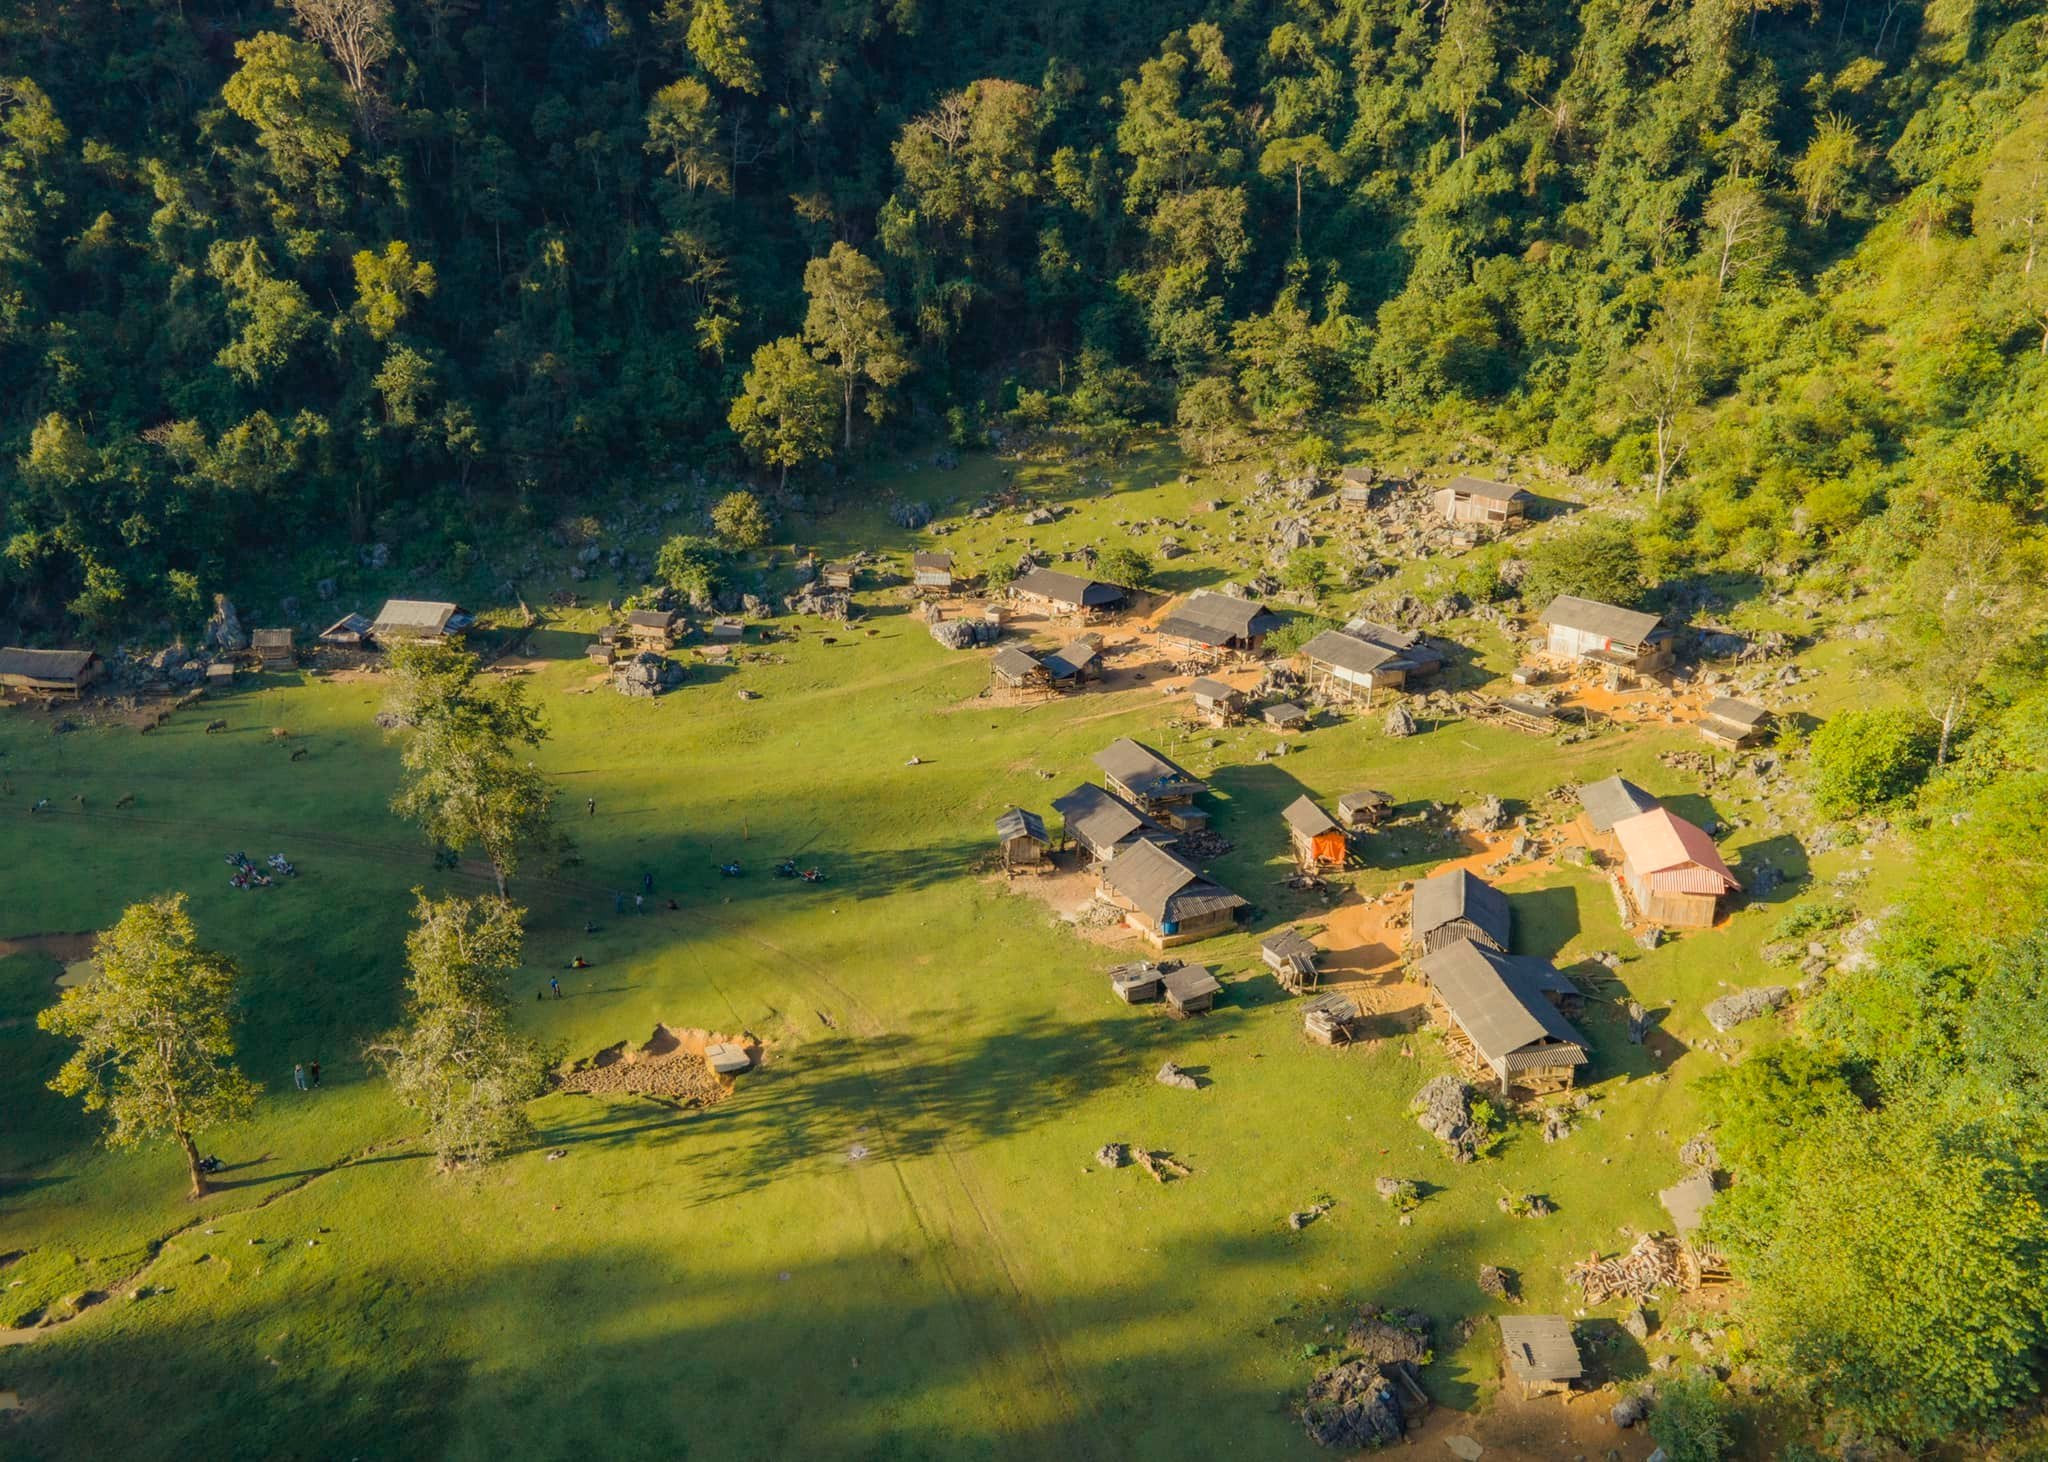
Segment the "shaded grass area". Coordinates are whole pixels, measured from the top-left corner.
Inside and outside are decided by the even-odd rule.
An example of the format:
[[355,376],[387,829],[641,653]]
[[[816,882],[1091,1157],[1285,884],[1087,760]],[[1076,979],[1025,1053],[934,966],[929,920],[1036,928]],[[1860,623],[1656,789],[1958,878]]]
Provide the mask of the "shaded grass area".
[[[147,737],[111,730],[52,737],[33,712],[0,716],[15,804],[0,812],[0,936],[104,927],[133,898],[186,889],[202,936],[242,960],[245,1063],[268,1089],[252,1124],[206,1138],[229,1166],[221,1193],[186,1204],[171,1151],[97,1149],[80,1114],[40,1087],[63,1050],[20,1019],[54,994],[52,962],[26,955],[1,962],[0,1070],[0,1250],[20,1248],[1,1321],[125,1280],[159,1251],[141,1300],[117,1296],[0,1362],[30,1408],[6,1436],[21,1455],[558,1456],[601,1443],[630,1453],[952,1458],[1309,1455],[1285,1408],[1355,1301],[1412,1304],[1440,1321],[1430,1388],[1450,1405],[1476,1404],[1497,1382],[1486,1326],[1461,1343],[1450,1324],[1492,1308],[1476,1288],[1482,1261],[1517,1270],[1533,1309],[1570,1308],[1562,1265],[1662,1220],[1654,1201],[1700,1117],[1692,1077],[1719,1064],[1698,1009],[1726,984],[1757,983],[1768,909],[1647,954],[1626,943],[1604,884],[1570,869],[1514,886],[1519,946],[1570,964],[1602,949],[1629,956],[1587,1015],[1597,1115],[1556,1146],[1518,1125],[1494,1160],[1456,1168],[1406,1114],[1409,1095],[1442,1065],[1434,1037],[1391,1038],[1347,1053],[1312,1048],[1256,961],[1261,931],[1322,905],[1284,888],[1286,802],[1381,785],[1403,802],[1541,798],[1551,786],[1617,772],[1734,814],[1732,790],[1691,787],[1655,761],[1679,731],[1615,731],[1567,748],[1465,723],[1390,741],[1366,718],[1313,730],[1261,765],[1275,733],[1251,728],[1175,739],[1154,689],[999,711],[973,701],[987,671],[896,614],[824,644],[817,628],[657,702],[583,693],[592,674],[567,638],[535,677],[556,734],[539,759],[559,781],[580,864],[516,883],[532,927],[513,1014],[533,1035],[580,1055],[668,1024],[750,1029],[768,1042],[767,1066],[702,1113],[643,1099],[556,1096],[536,1104],[540,1144],[481,1176],[437,1178],[356,1052],[397,1016],[409,888],[476,892],[388,814],[396,754],[371,723],[378,687],[292,677],[217,698],[230,733],[208,737],[196,712]],[[1214,781],[1216,826],[1237,844],[1212,870],[1259,906],[1249,930],[1198,949],[1229,986],[1213,1017],[1184,1024],[1112,1001],[1101,975],[1114,953],[1079,940],[1032,898],[972,872],[1003,807],[1045,808],[1116,734],[1141,735]],[[1073,500],[1066,541],[1168,511],[1215,490],[1201,479]],[[1400,832],[1373,844],[1357,885],[1377,893],[1454,852]],[[1171,1186],[1091,1163],[1109,1139],[1173,1152],[1195,1175]],[[225,854],[288,854],[303,876],[260,894],[229,889]],[[1419,1179],[1431,1192],[1409,1228],[1372,1195],[1380,1173]],[[1728,839],[1738,868],[1761,855],[1797,874],[1797,847],[1759,826]],[[878,540],[877,517],[846,513],[817,525],[829,549]],[[1548,1195],[1556,1217],[1518,1223],[1495,1208],[1502,1187]],[[1649,1046],[1626,1044],[1618,1003],[1631,993],[1658,1016]],[[770,879],[769,865],[797,851],[829,874],[817,888]],[[1169,1057],[1208,1076],[1199,1094],[1160,1088],[1151,1075]],[[1284,1217],[1322,1194],[1336,1206],[1300,1233]],[[293,1092],[291,1064],[318,1058],[324,1090]],[[1508,664],[1506,642],[1474,632],[1482,670]],[[942,479],[977,496],[992,467]],[[646,871],[656,912],[630,910]],[[1223,553],[1175,567],[1223,573]],[[532,1000],[554,975],[567,998]]]

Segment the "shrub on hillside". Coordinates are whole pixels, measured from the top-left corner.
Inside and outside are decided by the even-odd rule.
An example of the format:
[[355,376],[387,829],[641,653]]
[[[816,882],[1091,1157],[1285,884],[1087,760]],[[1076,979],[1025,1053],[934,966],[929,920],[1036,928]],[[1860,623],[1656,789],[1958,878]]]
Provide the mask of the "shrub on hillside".
[[673,590],[699,608],[708,604],[722,584],[722,562],[717,546],[708,539],[690,535],[676,535],[665,542],[657,552],[655,565],[657,576]]
[[1916,789],[1934,763],[1935,737],[1924,719],[1903,709],[1846,710],[1829,719],[1812,737],[1809,749],[1811,781],[1816,802],[1825,813],[1851,816],[1889,803]]
[[711,510],[710,517],[713,528],[726,545],[737,550],[751,550],[765,542],[772,527],[772,521],[760,501],[750,491],[738,490],[723,496]]
[[1538,609],[1559,594],[1569,594],[1626,607],[1636,606],[1646,588],[1641,569],[1642,554],[1628,525],[1602,516],[1534,545],[1527,554],[1527,569],[1520,587],[1525,602]]

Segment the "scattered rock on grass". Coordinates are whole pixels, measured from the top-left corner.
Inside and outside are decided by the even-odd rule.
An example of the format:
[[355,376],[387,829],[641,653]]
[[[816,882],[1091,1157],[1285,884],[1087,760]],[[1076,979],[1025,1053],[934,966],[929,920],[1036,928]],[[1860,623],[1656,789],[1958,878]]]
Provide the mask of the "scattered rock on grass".
[[1368,1361],[1351,1361],[1318,1375],[1310,1384],[1299,1414],[1308,1436],[1323,1447],[1345,1450],[1373,1449],[1401,1441],[1405,1422],[1396,1386]]
[[1786,1001],[1789,992],[1786,986],[1772,985],[1752,988],[1721,997],[1707,1004],[1704,1014],[1717,1032],[1725,1032],[1747,1021],[1777,1009]]
[[1181,1089],[1195,1090],[1199,1088],[1199,1080],[1169,1060],[1162,1065],[1155,1078],[1158,1083]]

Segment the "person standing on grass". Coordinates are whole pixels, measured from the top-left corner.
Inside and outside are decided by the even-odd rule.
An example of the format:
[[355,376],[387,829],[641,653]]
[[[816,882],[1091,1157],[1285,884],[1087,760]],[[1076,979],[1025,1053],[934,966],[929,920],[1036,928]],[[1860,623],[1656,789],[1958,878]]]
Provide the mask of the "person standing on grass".
[[635,899],[635,904],[636,914],[644,915],[645,909],[645,894],[636,894]]
[[594,795],[586,798],[587,815],[593,817],[595,814],[596,800]]
[[654,890],[654,876],[651,869],[643,872],[643,893],[651,895]]
[[308,1072],[311,1087],[315,1089],[319,1088],[321,1080],[321,1065],[319,1061],[315,1060],[308,1065]]
[[306,1091],[308,1087],[307,1073],[303,1064],[295,1064],[294,1071],[294,1080],[296,1088],[301,1091]]
[[549,981],[554,997],[558,1000],[563,997],[558,978],[551,976]]

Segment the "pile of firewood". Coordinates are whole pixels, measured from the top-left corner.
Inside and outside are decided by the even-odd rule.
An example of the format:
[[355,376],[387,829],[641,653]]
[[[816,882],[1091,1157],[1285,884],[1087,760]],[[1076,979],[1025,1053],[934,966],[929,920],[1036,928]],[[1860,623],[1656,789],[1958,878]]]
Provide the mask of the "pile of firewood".
[[1640,1299],[1663,1289],[1680,1287],[1683,1275],[1681,1246],[1675,1239],[1646,1233],[1627,1254],[1606,1259],[1592,1258],[1574,1265],[1568,1278],[1583,1291],[1586,1303],[1594,1306],[1614,1297],[1624,1295]]

